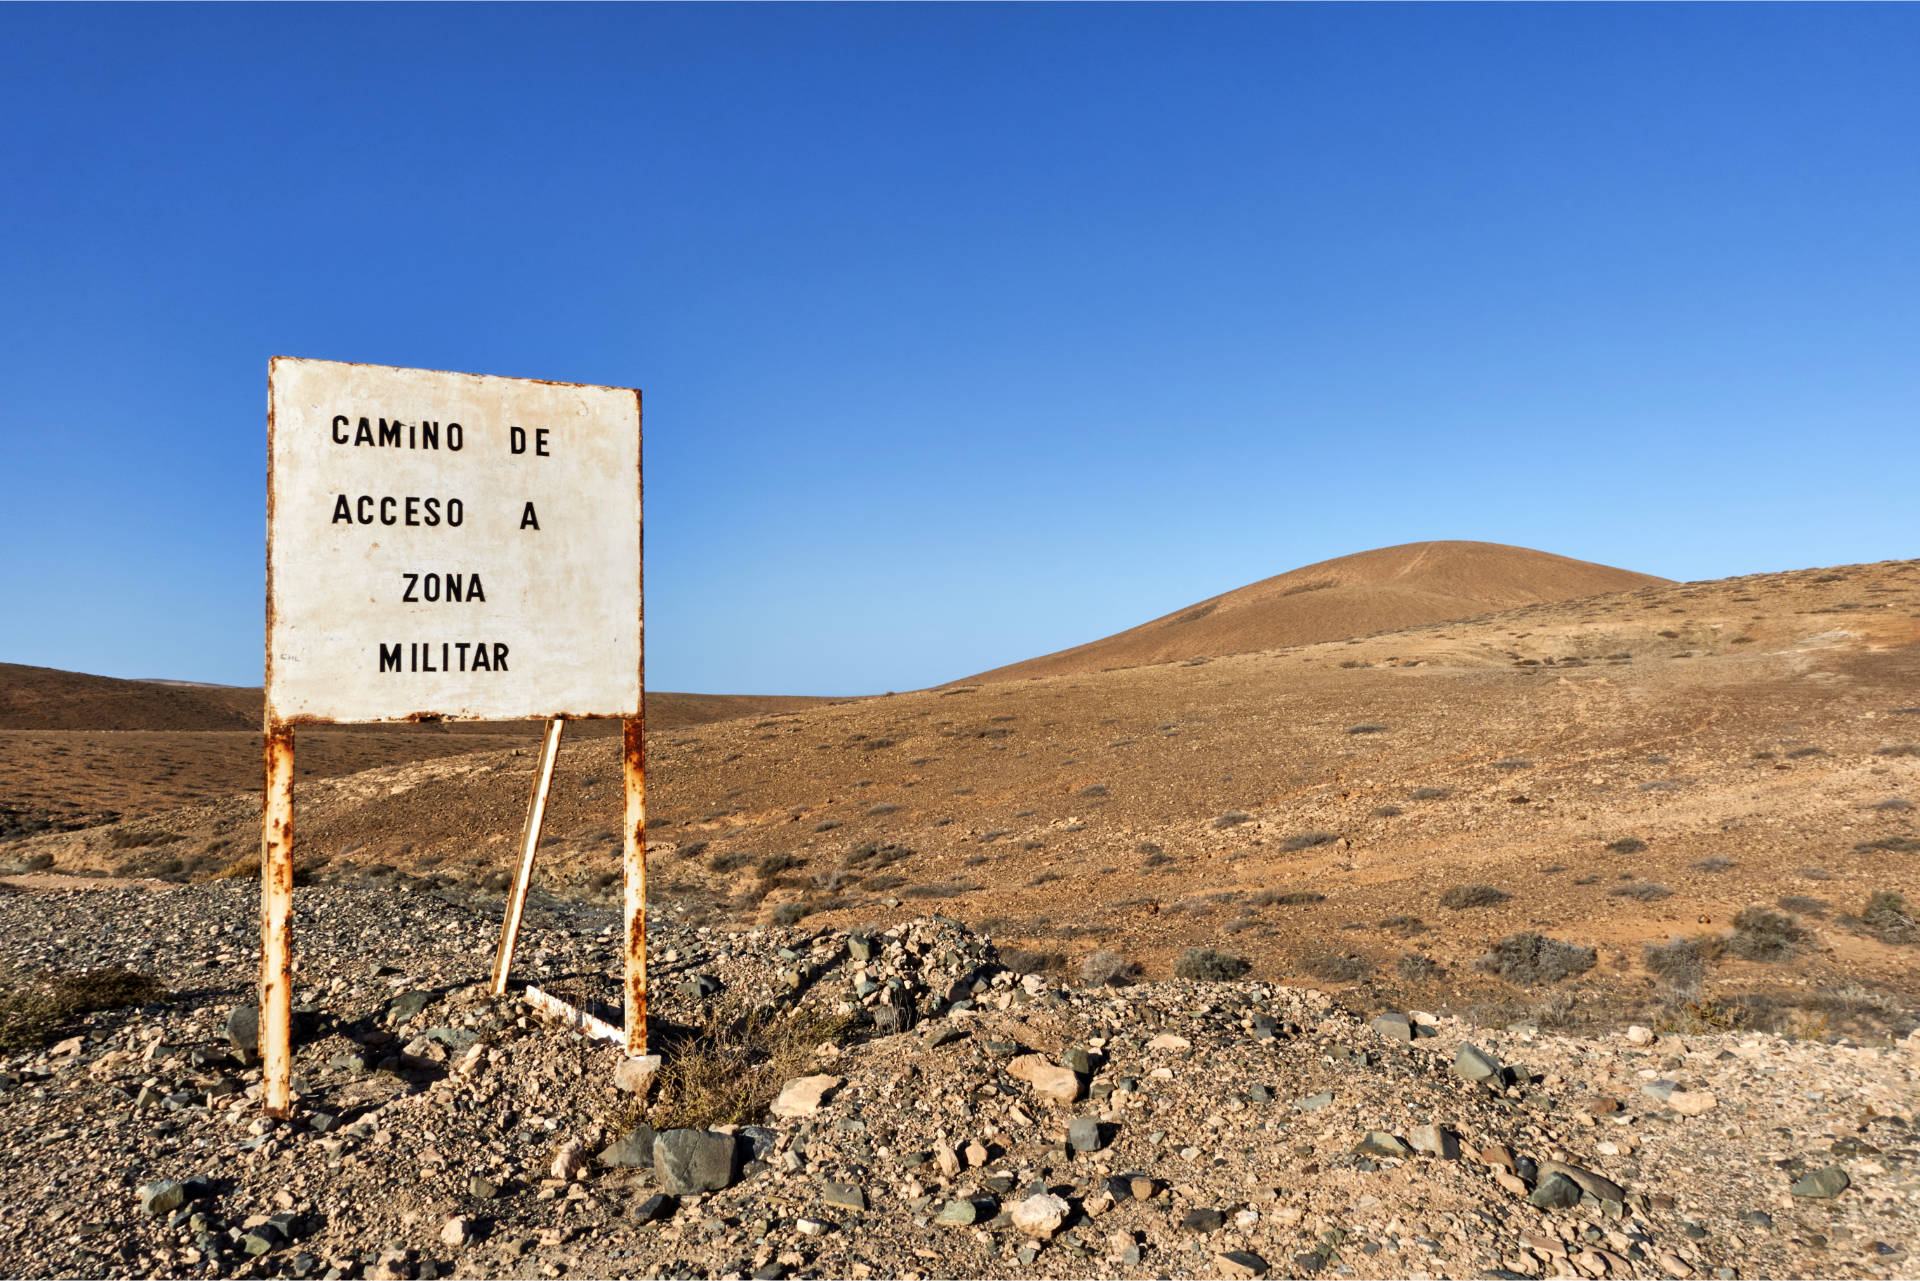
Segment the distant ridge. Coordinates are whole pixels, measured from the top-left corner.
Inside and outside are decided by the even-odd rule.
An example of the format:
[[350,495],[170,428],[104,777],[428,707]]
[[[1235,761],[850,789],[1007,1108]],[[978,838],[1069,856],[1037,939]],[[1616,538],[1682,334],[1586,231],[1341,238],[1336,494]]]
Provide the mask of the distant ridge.
[[[159,679],[124,679],[0,662],[0,730],[259,731],[264,705],[261,689]],[[645,698],[649,729],[669,729],[733,718],[791,711],[829,701],[823,697],[692,694],[649,690]],[[593,734],[592,721],[581,728]]]
[[968,682],[1002,681],[1159,663],[1313,643],[1467,617],[1499,609],[1637,589],[1670,580],[1524,548],[1472,541],[1433,541],[1387,547],[1316,563],[1221,594],[1112,636],[975,675]]

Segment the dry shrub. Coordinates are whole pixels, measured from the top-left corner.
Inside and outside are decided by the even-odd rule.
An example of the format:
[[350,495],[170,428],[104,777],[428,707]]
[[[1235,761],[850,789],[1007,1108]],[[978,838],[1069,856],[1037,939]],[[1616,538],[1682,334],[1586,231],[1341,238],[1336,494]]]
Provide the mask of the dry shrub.
[[1714,937],[1690,938],[1676,936],[1664,944],[1646,943],[1643,948],[1643,960],[1647,970],[1662,981],[1677,995],[1690,998],[1697,992],[1705,977],[1707,969],[1722,951],[1722,944]]
[[1735,862],[1720,856],[1711,856],[1689,864],[1690,868],[1694,870],[1713,873],[1726,871],[1736,866]]
[[777,926],[788,927],[797,925],[810,911],[809,906],[797,901],[789,901],[775,906],[772,915],[772,923]]
[[249,853],[233,860],[210,874],[197,878],[201,882],[235,879],[245,879],[258,880],[261,873],[261,856],[256,853]]
[[1251,964],[1243,958],[1211,948],[1192,947],[1184,950],[1175,963],[1174,976],[1180,979],[1211,982],[1229,982],[1243,977],[1251,970]]
[[1637,837],[1624,837],[1610,842],[1605,846],[1606,850],[1616,854],[1627,855],[1644,851],[1647,847],[1647,842]]
[[1080,968],[1080,976],[1083,984],[1098,986],[1121,986],[1132,982],[1139,973],[1139,966],[1115,952],[1103,949],[1093,952],[1084,959]]
[[166,988],[153,977],[114,965],[93,970],[65,972],[46,971],[29,978],[16,973],[7,976],[8,995],[0,998],[0,1053],[12,1054],[30,1050],[57,1038],[89,1014],[151,1003],[167,996]]
[[1894,944],[1920,942],[1920,929],[1903,894],[1896,891],[1879,891],[1871,895],[1860,915],[1860,924],[1869,934],[1883,942]]
[[785,1010],[765,1004],[727,1001],[713,1008],[689,1037],[665,1054],[658,1074],[655,1101],[646,1120],[659,1130],[745,1124],[760,1121],[777,1093],[788,1080],[805,1075],[820,1045],[840,1040],[850,1024],[848,1019],[812,1005]]
[[1495,887],[1482,884],[1471,884],[1449,888],[1440,898],[1441,905],[1450,909],[1457,910],[1496,905],[1508,900],[1512,895]]
[[1757,906],[1744,909],[1734,917],[1734,930],[1726,946],[1736,955],[1748,960],[1771,963],[1788,960],[1809,936],[1791,916]]
[[1349,727],[1347,733],[1351,735],[1367,735],[1388,732],[1390,728],[1382,723],[1366,722]]
[[1614,887],[1609,892],[1609,896],[1625,898],[1643,902],[1656,901],[1671,896],[1672,892],[1670,888],[1662,884],[1653,882],[1637,882]]
[[1284,892],[1272,889],[1256,892],[1250,900],[1250,905],[1255,907],[1270,906],[1305,906],[1325,901],[1326,895],[1310,891]]
[[1417,916],[1399,914],[1382,919],[1378,924],[1378,928],[1395,933],[1401,937],[1406,938],[1422,932],[1426,929],[1424,922]]
[[1827,900],[1803,895],[1783,895],[1776,900],[1776,905],[1785,911],[1817,918],[1823,917],[1832,906]]
[[1451,796],[1451,789],[1431,786],[1423,786],[1415,789],[1409,794],[1412,800],[1436,800],[1445,799]]
[[1507,937],[1494,944],[1490,951],[1475,961],[1475,967],[1517,984],[1528,985],[1556,982],[1592,969],[1597,962],[1597,953],[1595,949],[1550,938],[1531,932],[1521,932]]
[[1217,829],[1225,829],[1251,821],[1251,816],[1243,812],[1231,811],[1218,816],[1212,821],[1211,826]]
[[1432,981],[1439,977],[1442,971],[1440,964],[1424,953],[1412,952],[1403,954],[1397,960],[1396,971],[1401,979],[1408,983],[1422,983]]
[[1297,851],[1333,843],[1339,839],[1337,834],[1324,831],[1314,830],[1288,836],[1279,844],[1282,851]]
[[1068,960],[1064,953],[1053,951],[1039,951],[1016,947],[998,948],[999,960],[1004,968],[1016,974],[1051,974],[1064,975],[1068,968]]
[[1373,967],[1365,958],[1350,954],[1333,954],[1329,953],[1308,957],[1302,963],[1302,968],[1313,977],[1328,982],[1347,982],[1359,980],[1371,974]]

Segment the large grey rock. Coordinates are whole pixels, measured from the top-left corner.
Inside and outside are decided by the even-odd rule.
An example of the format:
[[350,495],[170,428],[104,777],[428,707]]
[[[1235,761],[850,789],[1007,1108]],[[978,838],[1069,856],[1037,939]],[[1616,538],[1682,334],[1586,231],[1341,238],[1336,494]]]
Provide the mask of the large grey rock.
[[1583,1191],[1601,1201],[1625,1202],[1625,1190],[1619,1185],[1604,1177],[1582,1168],[1551,1160],[1538,1161],[1538,1174],[1543,1178],[1556,1174],[1561,1175],[1571,1180]]
[[1500,1075],[1502,1068],[1498,1060],[1470,1043],[1462,1043],[1453,1065],[1453,1072],[1470,1081],[1479,1082],[1496,1081]]
[[867,1199],[863,1188],[858,1183],[822,1182],[821,1189],[822,1200],[826,1204],[842,1208],[864,1211],[867,1207]]
[[1390,1157],[1403,1157],[1410,1154],[1411,1149],[1397,1137],[1385,1131],[1371,1130],[1352,1148],[1353,1152]]
[[245,1002],[234,1007],[229,1016],[226,1029],[230,1043],[247,1059],[257,1057],[259,1036],[259,1013],[257,1003]]
[[1528,1199],[1533,1206],[1544,1209],[1554,1209],[1569,1208],[1580,1203],[1581,1189],[1574,1181],[1564,1175],[1556,1173],[1543,1177]]
[[720,1190],[730,1186],[735,1179],[737,1144],[734,1136],[704,1130],[680,1129],[657,1133],[654,1143],[654,1168],[661,1187],[668,1195],[680,1196]]
[[1102,1145],[1102,1135],[1100,1122],[1095,1117],[1075,1117],[1068,1127],[1068,1141],[1072,1151],[1084,1153],[1098,1151]]
[[1810,1199],[1830,1199],[1838,1196],[1850,1186],[1850,1178],[1842,1168],[1836,1165],[1809,1172],[1793,1184],[1790,1190],[1793,1196]]
[[1408,1140],[1414,1150],[1448,1160],[1458,1159],[1460,1152],[1459,1141],[1454,1133],[1442,1126],[1429,1124],[1414,1128],[1408,1135]]
[[949,1200],[935,1217],[935,1222],[945,1225],[970,1226],[976,1222],[980,1213],[980,1206],[971,1199]]
[[417,990],[412,990],[400,994],[391,1001],[388,1008],[390,1022],[397,1024],[404,1023],[419,1015],[434,999],[433,993]]
[[147,1183],[139,1191],[138,1196],[142,1211],[150,1217],[162,1217],[179,1208],[185,1202],[185,1189],[181,1183],[169,1179]]
[[609,1145],[600,1152],[596,1159],[601,1165],[621,1167],[646,1167],[654,1164],[655,1132],[651,1126],[641,1124],[628,1134]]
[[1403,1042],[1411,1042],[1414,1038],[1412,1023],[1404,1013],[1388,1012],[1376,1016],[1370,1021],[1369,1028],[1387,1039]]

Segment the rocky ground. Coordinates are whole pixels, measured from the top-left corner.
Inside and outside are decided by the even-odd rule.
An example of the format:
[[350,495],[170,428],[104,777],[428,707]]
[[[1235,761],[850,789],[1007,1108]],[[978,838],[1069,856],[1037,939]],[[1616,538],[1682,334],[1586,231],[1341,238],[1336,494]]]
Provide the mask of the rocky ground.
[[[1080,986],[1002,968],[992,944],[944,916],[897,921],[884,931],[696,925],[666,912],[650,928],[658,1075],[483,987],[498,928],[498,899],[404,880],[391,887],[312,886],[296,891],[297,1115],[286,1123],[261,1118],[245,1017],[255,974],[256,887],[245,883],[13,893],[0,898],[0,954],[17,978],[122,965],[160,978],[165,997],[60,1025],[1,1065],[0,1272],[9,1275],[575,1276],[1912,1276],[1920,1266],[1920,1041],[1822,1044],[1754,1033],[1681,1037],[1635,1029],[1590,1040],[1398,1009],[1352,1008],[1327,994],[1252,981]],[[719,1132],[700,1126],[690,1029],[754,1009],[769,1026],[841,1029],[797,1056]],[[543,900],[529,916],[517,978],[580,994],[613,990],[619,923],[610,908]]]

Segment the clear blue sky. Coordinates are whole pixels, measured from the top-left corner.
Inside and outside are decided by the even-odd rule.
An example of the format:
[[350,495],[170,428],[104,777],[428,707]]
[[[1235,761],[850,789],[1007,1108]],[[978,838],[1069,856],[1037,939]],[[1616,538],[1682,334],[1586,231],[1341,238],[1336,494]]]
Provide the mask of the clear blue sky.
[[920,686],[1086,640],[1298,564],[1429,537],[1498,540],[1684,579],[1920,555],[1920,6],[959,7],[0,7],[0,659],[116,674],[257,683],[261,673],[265,362],[276,353],[643,387],[647,403],[648,680],[655,688],[841,694]]

